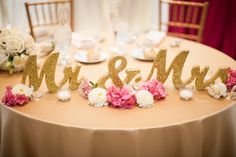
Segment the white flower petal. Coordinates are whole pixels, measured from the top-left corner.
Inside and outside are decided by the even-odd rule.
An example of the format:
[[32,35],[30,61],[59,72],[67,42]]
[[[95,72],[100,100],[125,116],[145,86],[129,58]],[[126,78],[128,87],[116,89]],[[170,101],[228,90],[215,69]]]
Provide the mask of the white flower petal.
[[139,90],[141,91],[138,91],[136,95],[137,103],[139,107],[152,107],[154,103],[153,95],[148,91],[144,90]]
[[214,85],[210,85],[207,89],[209,95],[217,99],[219,99],[221,97],[226,97],[227,95],[227,89],[226,85],[221,82],[217,81],[216,80]]
[[13,85],[12,92],[14,95],[19,94],[20,95],[24,95],[28,97],[32,96],[33,92],[33,88],[32,87],[30,88],[26,85],[22,84],[18,84],[14,86]]
[[91,91],[90,92],[88,95],[89,104],[93,106],[100,107],[108,105],[107,101],[106,94],[107,93],[105,89],[98,87],[99,88],[95,88]]

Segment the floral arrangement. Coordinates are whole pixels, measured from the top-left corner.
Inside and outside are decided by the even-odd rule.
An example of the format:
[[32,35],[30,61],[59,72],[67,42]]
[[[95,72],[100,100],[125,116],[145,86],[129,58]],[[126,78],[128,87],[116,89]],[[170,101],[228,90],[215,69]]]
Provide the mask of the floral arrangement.
[[226,85],[218,80],[214,82],[216,83],[215,84],[211,84],[208,88],[207,86],[208,93],[209,95],[217,99],[221,98],[222,97],[226,97],[227,95],[227,89]]
[[[167,96],[165,88],[162,83],[155,79],[150,80],[139,83],[134,84],[131,86],[126,84],[124,87],[120,88],[113,85],[107,88],[108,89],[101,88],[87,79],[83,78],[79,86],[78,91],[79,95],[85,99],[88,99],[89,105],[97,107],[109,106],[114,108],[125,109],[131,109],[137,106],[141,108],[148,108],[153,106],[155,102],[166,97]],[[34,89],[23,84],[16,84],[18,85],[6,87],[5,95],[2,100],[2,103],[8,106],[22,106],[28,103],[34,97],[33,94]],[[207,87],[208,94],[212,97],[216,99],[224,98],[226,97],[232,100],[236,99],[236,70],[229,69],[228,74],[228,78],[225,84],[220,81],[221,80],[216,80],[215,83]],[[67,90],[60,90],[57,94],[59,101],[68,101],[71,97],[71,93]]]
[[220,81],[221,80],[216,80],[214,84],[212,84],[208,87],[207,88],[208,94],[214,98],[219,99],[219,98],[223,98],[228,96],[229,99],[236,99],[236,70],[230,69],[228,71],[228,78],[225,84]]
[[128,109],[133,108],[136,102],[136,99],[135,94],[134,94],[127,88],[126,87],[120,88],[113,86],[112,86],[107,89],[107,95],[106,93],[107,99],[107,101],[110,105],[111,106],[115,108],[123,108]]
[[10,87],[10,86],[6,88],[5,96],[3,97],[2,102],[4,104],[8,106],[22,106],[29,102],[31,100],[33,93],[34,90],[33,87],[29,88],[29,87],[23,84],[18,84],[12,87]]
[[163,85],[163,84],[158,81],[154,79],[153,80],[144,82],[142,86],[141,85],[141,89],[149,91],[151,93],[152,93],[153,96],[155,100],[158,100],[166,96],[165,89]]
[[9,71],[10,74],[17,71],[22,71],[24,67],[24,65],[27,59],[27,57],[33,53],[33,49],[35,44],[33,39],[30,35],[19,30],[14,28],[2,28],[4,29],[0,29],[0,70],[5,70]]
[[106,106],[110,106],[114,108],[130,109],[136,106],[144,108],[151,107],[153,106],[154,102],[163,98],[166,96],[166,92],[164,86],[158,81],[154,79],[149,81],[142,82],[139,87],[140,88],[134,88],[130,86],[125,86],[121,88],[119,88],[113,85],[106,89],[105,89],[98,87],[87,80],[85,78],[81,83],[79,87],[79,93],[83,98],[88,99],[90,105],[98,107]]

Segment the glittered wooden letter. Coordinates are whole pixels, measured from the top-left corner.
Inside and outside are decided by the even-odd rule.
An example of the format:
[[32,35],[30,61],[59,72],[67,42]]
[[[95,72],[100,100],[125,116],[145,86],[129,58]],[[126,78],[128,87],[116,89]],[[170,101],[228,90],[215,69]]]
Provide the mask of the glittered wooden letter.
[[74,90],[78,88],[79,84],[78,80],[78,76],[80,71],[81,66],[76,66],[73,71],[71,67],[65,67],[64,70],[64,76],[63,80],[59,83],[59,87],[62,87],[68,80],[69,82],[69,88],[72,90]]
[[47,87],[50,92],[56,92],[58,89],[57,85],[55,83],[55,69],[57,64],[57,60],[59,55],[59,53],[53,53],[49,55],[49,56],[46,60],[43,65],[39,77],[38,75],[37,68],[37,64],[36,55],[30,56],[28,58],[26,62],[25,67],[23,74],[22,80],[21,82],[25,84],[26,83],[27,75],[29,79],[29,86],[33,86],[34,88],[34,90],[38,90],[40,86],[44,76],[45,74],[45,79]]
[[53,93],[58,91],[56,90],[60,89],[66,82],[69,82],[69,88],[73,90],[77,89],[79,84],[78,79],[77,81],[81,66],[76,66],[73,71],[71,67],[65,67],[64,70],[64,78],[60,81],[59,86],[56,85],[55,80],[55,76],[57,61],[59,54],[60,53],[51,53],[45,61],[43,65],[40,73],[38,77],[37,66],[36,55],[30,56],[27,60],[23,74],[22,80],[21,82],[25,84],[28,76],[29,82],[29,86],[33,86],[34,90],[38,90],[41,85],[44,76],[45,76],[46,86],[47,84],[48,91]]
[[181,76],[184,64],[189,52],[190,51],[182,51],[173,61],[167,71],[166,70],[166,50],[160,50],[160,51],[156,56],[154,60],[154,62],[150,74],[149,72],[148,80],[151,79],[151,78],[153,74],[155,69],[157,69],[157,72],[156,79],[163,83],[166,81],[171,71],[173,70],[173,78],[172,76],[173,83],[177,89],[183,86],[184,84],[181,79]]
[[217,72],[208,80],[204,82],[207,73],[210,67],[206,67],[201,70],[199,65],[193,67],[191,71],[191,77],[184,81],[181,80],[181,77],[183,69],[184,64],[189,53],[189,51],[183,51],[178,55],[175,58],[171,64],[167,71],[166,70],[166,50],[161,50],[157,55],[155,58],[152,68],[147,79],[151,79],[155,69],[157,69],[157,72],[156,79],[163,83],[165,82],[169,75],[172,70],[173,70],[173,75],[172,79],[174,85],[176,89],[183,87],[188,84],[195,80],[195,86],[197,90],[203,90],[212,83],[218,78],[220,78],[224,83],[227,79],[227,72],[228,68],[219,68]]

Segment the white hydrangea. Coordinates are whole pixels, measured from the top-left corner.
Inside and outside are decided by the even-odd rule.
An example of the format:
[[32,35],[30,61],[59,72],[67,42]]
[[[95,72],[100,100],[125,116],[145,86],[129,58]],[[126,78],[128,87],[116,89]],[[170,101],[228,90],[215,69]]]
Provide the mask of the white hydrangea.
[[0,39],[2,39],[10,35],[11,34],[9,30],[6,28],[2,28],[4,29],[0,29]]
[[93,106],[100,107],[108,105],[106,95],[107,91],[105,89],[98,87],[99,88],[95,88],[91,91],[90,92],[88,95],[89,104]]
[[141,90],[137,92],[136,95],[137,103],[139,107],[152,107],[154,103],[153,95],[148,91],[146,90]]
[[1,65],[7,60],[9,55],[7,53],[1,52],[0,53],[0,65]]
[[14,87],[13,85],[12,92],[14,95],[19,94],[20,95],[24,95],[28,97],[31,97],[33,93],[34,89],[33,87],[29,88],[27,85],[23,84],[16,84]]

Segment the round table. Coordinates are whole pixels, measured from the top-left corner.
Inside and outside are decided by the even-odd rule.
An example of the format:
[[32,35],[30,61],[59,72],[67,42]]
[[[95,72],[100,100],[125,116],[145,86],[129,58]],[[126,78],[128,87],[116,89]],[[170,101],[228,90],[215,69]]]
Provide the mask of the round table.
[[[77,90],[72,92],[72,99],[68,102],[61,102],[57,100],[56,94],[48,93],[44,83],[40,89],[44,94],[38,101],[35,100],[24,106],[11,108],[1,105],[0,119],[1,129],[1,142],[0,155],[3,157],[19,157],[46,156],[69,157],[79,156],[88,157],[123,157],[127,156],[132,157],[150,157],[163,156],[168,157],[175,156],[198,157],[202,156],[206,157],[215,156],[236,156],[236,137],[235,133],[236,129],[236,106],[234,101],[223,99],[217,100],[210,97],[206,91],[199,91],[194,93],[194,98],[190,101],[184,101],[179,98],[179,91],[174,88],[171,81],[172,73],[165,84],[168,95],[165,99],[156,102],[154,107],[145,109],[136,107],[130,110],[118,109],[107,107],[97,108],[88,105],[88,101],[80,97]],[[236,63],[233,59],[214,49],[192,41],[182,40],[179,48],[172,48],[168,45],[177,38],[167,37],[158,47],[167,49],[167,66],[181,50],[190,50],[183,71],[183,78],[190,76],[191,68],[197,64],[202,68],[208,64],[210,67],[210,73],[213,74],[220,66],[236,68]],[[89,65],[83,64],[79,77],[85,76],[96,83],[99,77],[107,72],[107,61],[102,63]],[[13,85],[20,82],[21,78],[21,74],[10,75],[5,72],[0,72],[0,97],[3,97],[6,85]],[[128,63],[127,68],[140,68],[144,79],[151,70],[152,62],[144,62],[133,59],[131,56],[127,56]],[[63,77],[62,68],[57,66],[57,82]],[[130,51],[134,48],[130,47]]]

